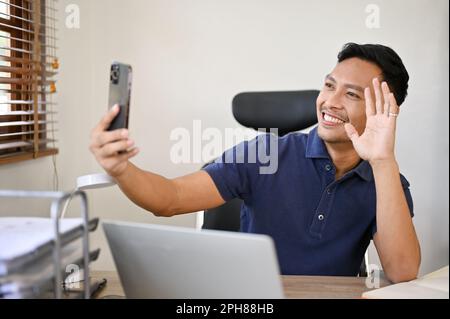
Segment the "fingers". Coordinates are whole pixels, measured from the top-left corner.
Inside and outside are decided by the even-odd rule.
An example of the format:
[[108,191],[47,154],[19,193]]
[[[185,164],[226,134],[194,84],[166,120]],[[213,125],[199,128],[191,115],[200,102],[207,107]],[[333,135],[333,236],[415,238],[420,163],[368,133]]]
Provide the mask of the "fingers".
[[113,158],[111,158],[112,162],[118,165],[129,160],[131,158],[135,156],[139,153],[139,149],[138,148],[134,148],[129,151],[125,153],[120,154]]
[[375,100],[376,112],[378,114],[382,114],[383,112],[383,100],[382,93],[380,87],[380,83],[377,77],[373,79],[373,84],[376,101]]
[[112,131],[105,131],[119,112],[119,108],[116,104],[102,119],[92,132],[90,150],[95,156],[99,164],[105,169],[107,173],[114,177],[119,175],[126,169],[128,160],[136,155],[140,152],[137,148],[131,149],[134,145],[133,141],[129,139],[129,130],[123,129]]
[[390,95],[391,93],[387,83],[385,82],[382,83],[382,88],[384,103],[384,113],[382,113],[386,116],[389,116],[390,108]]
[[90,148],[93,153],[98,149],[102,148],[106,144],[122,140],[128,139],[129,135],[128,130],[125,129],[112,131],[110,132],[106,130],[119,111],[119,108],[116,104],[102,119],[96,127],[92,130],[91,137],[91,143]]
[[395,96],[390,90],[388,85],[387,82],[383,82],[381,85],[382,92],[383,96],[384,104],[383,109],[384,107],[383,114],[387,117],[392,118],[395,120],[399,113],[399,108],[396,101]]
[[93,136],[93,143],[98,147],[102,147],[107,144],[110,143],[122,140],[124,140],[128,139],[129,135],[129,134],[128,130],[124,129],[120,130],[116,130],[111,132],[103,131]]
[[389,113],[395,114],[399,115],[400,109],[398,105],[397,104],[395,97],[393,93],[390,93],[389,96],[390,112],[389,110],[388,116],[394,121],[396,121],[397,117],[395,116],[391,116]]
[[125,153],[118,156],[118,161],[122,162],[125,161],[126,161],[135,156],[139,153],[140,149],[136,147]]
[[94,132],[99,132],[107,130],[107,129],[119,112],[119,107],[118,105],[114,105],[108,112],[101,120],[95,128],[94,127]]
[[115,156],[119,154],[119,152],[125,152],[129,149],[134,145],[134,142],[130,140],[123,140],[121,141],[107,144],[102,147],[98,150],[98,155],[103,158],[105,158]]
[[374,105],[373,102],[370,88],[366,88],[364,92],[365,96],[366,110],[366,116],[368,117],[376,114],[376,110]]
[[353,143],[357,142],[358,138],[359,140],[359,135],[355,128],[352,124],[348,123],[344,125],[345,130],[348,136]]

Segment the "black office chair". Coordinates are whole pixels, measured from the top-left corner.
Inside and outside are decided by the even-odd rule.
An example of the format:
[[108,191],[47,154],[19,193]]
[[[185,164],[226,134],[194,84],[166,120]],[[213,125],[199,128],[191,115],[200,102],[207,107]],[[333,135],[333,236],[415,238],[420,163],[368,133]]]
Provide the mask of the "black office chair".
[[[283,136],[289,133],[306,129],[317,123],[316,102],[318,95],[321,91],[313,90],[305,91],[269,92],[255,92],[238,94],[233,100],[232,105],[233,114],[236,120],[243,126],[257,130],[264,129],[268,131],[272,128],[278,129],[278,135]],[[219,207],[205,211],[202,229],[209,229],[240,232],[240,212],[243,200],[236,198]],[[360,276],[367,276],[365,262],[361,267]]]

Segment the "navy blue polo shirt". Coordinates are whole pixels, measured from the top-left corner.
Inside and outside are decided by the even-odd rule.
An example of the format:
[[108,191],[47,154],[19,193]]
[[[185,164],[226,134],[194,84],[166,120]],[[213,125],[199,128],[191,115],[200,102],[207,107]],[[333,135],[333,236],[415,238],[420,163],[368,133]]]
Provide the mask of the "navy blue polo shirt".
[[[264,234],[271,236],[275,242],[281,273],[285,275],[320,275],[353,276],[357,275],[366,250],[376,230],[376,194],[373,174],[370,164],[366,161],[361,161],[358,166],[336,181],[335,176],[336,171],[324,144],[315,128],[309,134],[291,133],[283,137],[267,134],[253,140],[244,142],[226,152],[217,160],[203,169],[211,176],[224,200],[228,201],[234,198],[240,198],[244,201],[241,210],[241,232]],[[258,151],[262,144],[266,145],[265,152],[270,155],[270,142],[278,144],[278,159],[277,170],[272,174],[261,174],[261,168],[272,164],[249,155],[253,151]],[[412,216],[413,204],[408,181],[401,175],[399,175]]]

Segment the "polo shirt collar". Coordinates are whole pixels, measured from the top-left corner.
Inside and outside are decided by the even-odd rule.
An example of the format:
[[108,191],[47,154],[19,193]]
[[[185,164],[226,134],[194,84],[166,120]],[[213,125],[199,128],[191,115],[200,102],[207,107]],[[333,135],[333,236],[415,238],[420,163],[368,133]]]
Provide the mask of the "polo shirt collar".
[[318,135],[317,131],[317,127],[315,127],[308,135],[306,150],[306,158],[321,158],[330,159],[328,152],[325,145],[323,141]]
[[[310,131],[308,135],[306,150],[306,158],[318,158],[331,160],[325,145],[322,139],[318,135],[317,131],[317,127]],[[367,161],[363,161],[352,171],[357,174],[364,180],[369,182],[373,180],[373,174],[371,166]]]

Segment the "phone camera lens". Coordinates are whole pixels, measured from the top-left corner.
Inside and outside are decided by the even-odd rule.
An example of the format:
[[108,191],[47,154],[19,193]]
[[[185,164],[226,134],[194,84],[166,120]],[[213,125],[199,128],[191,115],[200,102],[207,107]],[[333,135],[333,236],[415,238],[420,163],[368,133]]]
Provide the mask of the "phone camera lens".
[[111,75],[110,77],[113,84],[118,84],[120,75],[119,66],[117,65],[113,65],[111,68]]

